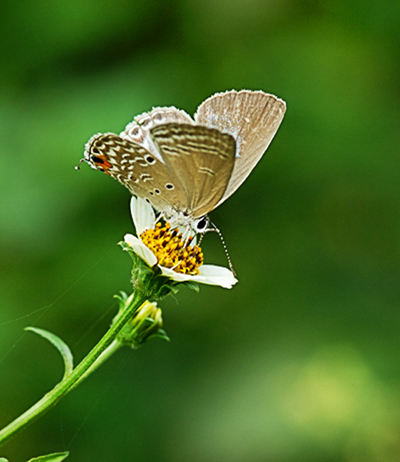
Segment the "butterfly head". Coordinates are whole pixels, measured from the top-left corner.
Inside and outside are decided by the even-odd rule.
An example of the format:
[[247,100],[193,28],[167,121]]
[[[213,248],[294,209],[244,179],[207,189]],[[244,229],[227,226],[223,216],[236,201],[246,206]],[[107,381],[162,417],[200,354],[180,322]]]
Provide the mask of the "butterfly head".
[[187,230],[189,234],[193,235],[198,234],[203,234],[209,231],[215,230],[210,226],[210,221],[207,215],[199,217],[195,217],[190,213],[186,211],[184,212],[175,210],[171,210],[169,213],[165,211],[161,213],[160,217],[165,219],[168,222],[174,227]]

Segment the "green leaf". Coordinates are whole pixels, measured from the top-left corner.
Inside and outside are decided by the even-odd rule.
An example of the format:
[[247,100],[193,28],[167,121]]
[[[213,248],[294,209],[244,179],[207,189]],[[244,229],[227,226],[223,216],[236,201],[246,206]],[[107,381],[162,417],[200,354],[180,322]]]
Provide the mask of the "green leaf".
[[73,368],[73,357],[71,352],[68,346],[57,336],[45,330],[33,327],[28,327],[24,329],[27,331],[31,331],[39,335],[47,340],[54,346],[55,346],[60,353],[63,359],[65,369],[63,379],[65,379],[72,372]]
[[31,459],[27,462],[61,462],[68,457],[69,453],[69,452],[61,452],[59,453],[55,453],[34,458]]
[[159,329],[157,333],[153,334],[150,336],[149,336],[147,340],[154,339],[152,338],[157,338],[165,340],[169,342],[170,342],[170,339],[167,334],[165,330],[161,329]]
[[185,281],[183,284],[190,289],[191,289],[197,292],[198,294],[200,291],[199,284],[193,281]]
[[6,459],[2,457],[0,458],[0,462],[9,462],[8,459]]

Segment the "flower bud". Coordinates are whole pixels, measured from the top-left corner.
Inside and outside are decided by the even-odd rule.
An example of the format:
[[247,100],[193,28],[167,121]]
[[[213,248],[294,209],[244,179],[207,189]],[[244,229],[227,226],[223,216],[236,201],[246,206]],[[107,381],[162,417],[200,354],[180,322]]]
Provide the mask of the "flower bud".
[[[146,301],[138,308],[133,317],[124,327],[118,335],[117,340],[122,343],[131,345],[133,347],[137,347],[152,338],[161,338],[169,341],[169,339],[166,333],[162,328],[163,323],[162,318],[162,312],[155,302]],[[122,302],[129,303],[129,297],[124,299],[124,293],[121,297],[117,297],[120,301],[120,311]]]

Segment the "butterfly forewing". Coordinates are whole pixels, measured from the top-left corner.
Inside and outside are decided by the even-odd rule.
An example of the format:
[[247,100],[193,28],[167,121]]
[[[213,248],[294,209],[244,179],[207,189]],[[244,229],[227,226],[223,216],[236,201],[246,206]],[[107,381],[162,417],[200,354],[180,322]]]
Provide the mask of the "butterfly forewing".
[[170,212],[176,207],[186,207],[188,200],[179,179],[173,171],[155,156],[143,147],[114,134],[95,135],[88,143],[86,147],[85,157],[93,167],[103,171],[124,185],[134,194],[148,200],[158,210]]
[[188,200],[187,212],[193,217],[199,217],[213,210],[222,197],[225,191],[232,173],[235,157],[235,142],[233,137],[220,131],[197,125],[179,124],[172,123],[157,126],[150,131],[164,161],[181,181],[182,185],[186,192]]
[[217,129],[230,134],[235,138],[237,144],[235,164],[232,175],[226,190],[220,202],[221,203],[234,193],[245,180],[251,172],[260,159],[272,140],[283,118],[286,108],[285,102],[272,95],[259,91],[254,92],[245,90],[239,92],[233,91],[217,94],[204,101],[199,107],[195,116],[196,123]]

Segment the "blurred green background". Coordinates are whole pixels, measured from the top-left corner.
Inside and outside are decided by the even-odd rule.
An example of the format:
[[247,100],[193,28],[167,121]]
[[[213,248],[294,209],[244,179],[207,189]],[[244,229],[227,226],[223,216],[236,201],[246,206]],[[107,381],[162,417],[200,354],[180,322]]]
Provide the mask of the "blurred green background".
[[[128,190],[86,165],[75,171],[86,141],[96,132],[120,132],[134,116],[155,106],[173,105],[193,114],[198,104],[213,93],[233,89],[261,89],[287,100],[288,112],[268,152],[240,190],[211,215],[222,231],[241,282],[231,290],[202,286],[199,295],[186,289],[162,302],[165,327],[173,342],[152,341],[137,351],[122,350],[51,411],[0,450],[12,462],[55,451],[71,450],[71,461],[315,462],[391,462],[400,460],[400,371],[399,348],[400,308],[400,155],[400,5],[399,1],[323,0],[178,0],[174,1],[124,0],[29,0],[2,2],[0,20],[0,403],[0,426],[5,425],[40,398],[62,377],[62,364],[55,349],[33,333],[23,333],[24,326],[33,325],[55,332],[70,345],[78,362],[105,332],[117,308],[112,296],[120,290],[129,291],[130,258],[116,245],[126,232],[132,232]],[[227,264],[218,236],[209,234],[203,242],[207,263]]]

